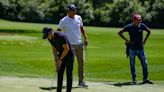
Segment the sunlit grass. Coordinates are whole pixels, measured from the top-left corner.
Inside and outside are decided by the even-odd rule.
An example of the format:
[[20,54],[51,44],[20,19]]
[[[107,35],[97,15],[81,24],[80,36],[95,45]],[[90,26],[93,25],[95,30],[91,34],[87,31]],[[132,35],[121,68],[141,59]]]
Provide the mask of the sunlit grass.
[[[53,57],[50,45],[47,40],[41,40],[41,29],[46,26],[52,26],[55,30],[56,26],[51,24],[38,24],[28,23],[6,22],[0,22],[0,25],[3,24],[3,26],[0,26],[0,31],[4,33],[0,33],[0,75],[13,76],[45,77],[52,76],[55,70]],[[122,28],[115,28],[93,27],[85,27],[86,33],[87,31],[89,41],[88,50],[88,54],[87,59],[85,62],[85,75],[86,80],[100,81],[105,80],[103,81],[118,80],[131,80],[131,78],[128,58],[126,58],[124,41],[116,33]],[[152,33],[145,46],[145,50],[147,57],[149,65],[149,78],[153,80],[164,80],[164,61],[163,63],[164,57],[164,30],[160,29],[151,29]],[[137,58],[136,60],[137,78],[142,81],[142,70],[140,62]],[[74,68],[74,78],[77,79],[77,62],[75,59]],[[13,33],[13,30],[17,30],[17,33]],[[24,32],[19,32],[19,30],[24,30]],[[32,30],[36,30],[34,34]],[[4,31],[3,29],[8,30]],[[7,26],[9,27],[4,27]]]

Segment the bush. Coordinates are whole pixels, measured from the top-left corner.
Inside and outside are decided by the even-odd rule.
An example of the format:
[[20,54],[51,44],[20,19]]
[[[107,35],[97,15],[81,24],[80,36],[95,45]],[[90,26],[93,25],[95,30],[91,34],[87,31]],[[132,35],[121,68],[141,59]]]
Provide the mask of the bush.
[[[136,12],[142,14],[140,15],[144,15],[145,8],[143,7],[142,7],[141,3],[137,0],[130,0],[132,1],[126,0],[115,0],[117,1],[113,1],[115,2],[111,4],[106,4],[99,9],[96,9],[95,14],[95,18],[97,22],[98,19],[98,22],[105,24],[106,24],[106,26],[119,26],[123,24],[125,24],[131,21],[131,17],[132,13]],[[107,25],[108,23],[110,25]]]
[[124,24],[122,25],[126,24],[131,21],[132,18],[132,14],[136,12],[142,14],[140,15],[144,15],[145,9],[138,0],[134,0],[128,1],[130,0],[116,0],[118,1],[114,2],[112,12],[111,10],[111,14],[110,12],[112,18],[110,22],[112,24],[116,24],[114,25],[120,24]]
[[95,10],[94,15],[95,16],[94,25],[106,26],[111,20],[110,12],[112,9],[112,8],[111,4],[106,4],[100,8]]
[[8,11],[10,4],[9,6],[9,1],[7,0],[0,0],[0,17],[3,18],[8,14],[7,9]]
[[78,9],[77,13],[82,16],[83,20],[84,23],[87,24],[91,23],[94,19],[93,10],[93,8],[90,3],[89,3],[85,0],[76,0],[75,3],[77,5]]
[[156,0],[154,4],[152,5],[152,9],[153,17],[152,18],[153,22],[158,23],[163,23],[164,25],[164,0]]
[[131,22],[131,16],[133,12],[137,12],[141,14],[142,16],[143,21],[151,26],[159,27],[163,27],[164,23],[164,0],[107,0],[100,2],[102,3],[97,3],[102,0],[0,0],[0,18],[3,18],[11,20],[26,21],[39,22],[58,23],[60,19],[64,17],[66,15],[67,11],[67,7],[68,3],[75,3],[76,6],[77,4],[78,10],[78,14],[82,16],[84,24],[90,25],[103,26],[122,26],[130,22]]

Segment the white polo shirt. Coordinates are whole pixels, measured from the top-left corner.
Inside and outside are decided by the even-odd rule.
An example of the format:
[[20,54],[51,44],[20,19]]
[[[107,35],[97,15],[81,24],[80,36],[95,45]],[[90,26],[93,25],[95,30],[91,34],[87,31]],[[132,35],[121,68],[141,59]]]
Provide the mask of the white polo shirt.
[[74,45],[81,44],[82,43],[81,34],[80,26],[83,26],[83,24],[81,16],[77,15],[76,16],[75,14],[74,19],[70,18],[71,17],[66,16],[60,20],[58,27],[59,29],[63,30],[63,32],[67,37],[70,43],[70,44]]

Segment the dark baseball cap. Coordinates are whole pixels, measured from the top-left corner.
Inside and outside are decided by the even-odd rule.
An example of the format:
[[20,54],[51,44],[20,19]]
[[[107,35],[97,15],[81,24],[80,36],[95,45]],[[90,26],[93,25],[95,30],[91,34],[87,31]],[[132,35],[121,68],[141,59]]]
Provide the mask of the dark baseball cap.
[[44,27],[42,31],[43,35],[42,39],[47,39],[48,35],[49,32],[52,31],[52,28],[45,27],[45,29]]
[[73,4],[69,4],[67,7],[68,11],[75,10],[78,8]]

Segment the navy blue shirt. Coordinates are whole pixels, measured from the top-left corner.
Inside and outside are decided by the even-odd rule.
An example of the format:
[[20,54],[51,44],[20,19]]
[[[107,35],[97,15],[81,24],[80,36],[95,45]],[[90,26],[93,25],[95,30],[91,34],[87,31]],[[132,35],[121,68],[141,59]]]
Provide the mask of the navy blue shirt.
[[58,56],[60,57],[64,49],[62,46],[62,45],[67,44],[68,44],[68,45],[70,49],[66,56],[65,55],[64,60],[65,58],[69,58],[71,56],[72,58],[73,54],[72,49],[69,42],[67,38],[63,33],[59,32],[54,32],[55,38],[54,38],[51,40],[48,39],[52,46],[53,45],[55,47],[58,52]]
[[127,31],[129,33],[130,37],[130,41],[134,43],[132,44],[130,44],[129,47],[131,49],[138,50],[142,50],[143,48],[143,43],[142,45],[143,37],[143,32],[144,30],[148,30],[148,27],[143,23],[141,23],[137,26],[136,26],[132,23],[131,23],[127,25],[123,28],[124,32]]

